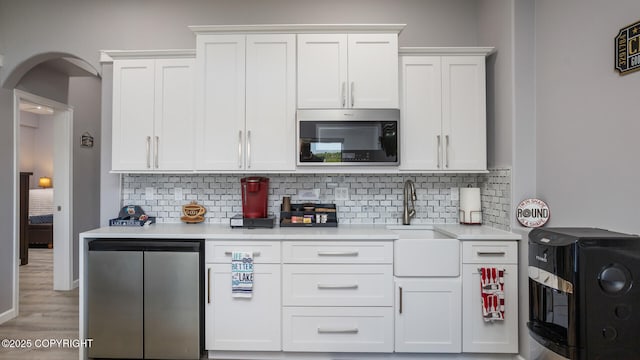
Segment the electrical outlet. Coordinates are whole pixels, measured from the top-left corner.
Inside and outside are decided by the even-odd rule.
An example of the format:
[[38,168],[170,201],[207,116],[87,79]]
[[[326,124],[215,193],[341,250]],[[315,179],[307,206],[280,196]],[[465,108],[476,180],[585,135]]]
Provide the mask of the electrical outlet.
[[183,199],[183,189],[181,188],[175,188],[174,191],[174,200],[177,201],[182,201]]
[[145,190],[145,200],[150,201],[154,200],[154,188],[152,187],[146,187]]
[[453,187],[452,187],[450,191],[451,191],[450,196],[450,200],[453,201],[458,201],[459,199],[459,188]]
[[348,188],[344,188],[338,187],[334,189],[335,199],[336,200],[340,200],[344,201],[349,200],[349,195]]

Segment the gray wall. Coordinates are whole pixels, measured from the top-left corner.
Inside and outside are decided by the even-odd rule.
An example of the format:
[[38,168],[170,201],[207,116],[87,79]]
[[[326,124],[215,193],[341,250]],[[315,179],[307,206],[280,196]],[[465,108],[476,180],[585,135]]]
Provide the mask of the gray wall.
[[[78,251],[79,233],[98,227],[99,221],[100,183],[100,150],[101,146],[100,135],[100,117],[101,99],[100,94],[101,80],[95,77],[70,77],[69,82],[69,104],[74,108],[73,133],[73,225],[72,233],[73,245],[73,272],[74,280],[78,278],[79,262]],[[90,133],[94,138],[94,148],[79,147],[81,135],[86,132]]]
[[12,291],[13,277],[14,252],[13,247],[14,240],[13,233],[13,215],[15,207],[13,197],[13,189],[12,185],[16,176],[13,170],[14,163],[13,158],[13,117],[12,112],[4,110],[13,108],[13,95],[11,91],[0,88],[0,168],[4,169],[0,174],[0,204],[4,204],[7,206],[0,206],[0,314],[10,309],[12,303],[13,295]]
[[[19,1],[0,0],[0,54],[5,55],[3,68],[0,72],[0,84],[11,87],[16,81],[9,75],[20,63],[44,53],[65,53],[84,59],[99,69],[99,49],[146,49],[191,48],[195,47],[195,38],[187,25],[226,24],[308,23],[408,23],[398,42],[403,46],[477,46],[477,4],[475,0],[328,0],[324,1],[308,0],[203,0],[181,1],[162,0],[112,1],[106,0],[86,1],[66,0],[48,1],[26,0]],[[12,106],[1,106],[0,111],[0,133],[10,141],[0,141],[0,168],[9,169],[13,167],[12,152]],[[11,307],[11,294],[6,294],[13,277],[10,261],[1,261],[0,266],[0,283],[2,291],[0,295],[0,314]],[[12,194],[10,173],[0,175],[0,199],[10,203]],[[0,258],[11,252],[13,240],[8,232],[3,230],[0,240]],[[0,224],[3,229],[10,229],[11,208],[0,207]],[[103,126],[110,126],[110,119],[103,119]],[[11,85],[4,82],[8,77],[14,81]],[[110,86],[101,90],[111,92]],[[106,146],[101,150],[111,152]]]
[[640,72],[620,77],[614,70],[614,39],[620,28],[639,20],[640,2],[636,0],[601,1],[597,0],[540,0],[535,2],[536,52],[536,138],[537,194],[550,205],[551,219],[548,226],[596,226],[624,232],[640,233],[640,223],[637,219],[637,202],[640,197],[639,177],[640,125],[637,108]]
[[68,76],[58,72],[50,70],[42,66],[36,66],[24,75],[20,80],[16,87],[21,90],[50,99],[62,103],[66,104],[67,102],[69,84],[69,80]]
[[479,0],[478,5],[479,9],[478,13],[479,25],[478,30],[479,44],[487,44],[496,48],[496,52],[488,57],[486,66],[487,72],[487,128],[487,156],[489,168],[511,167],[512,157],[513,88],[513,33],[512,28],[513,0]]

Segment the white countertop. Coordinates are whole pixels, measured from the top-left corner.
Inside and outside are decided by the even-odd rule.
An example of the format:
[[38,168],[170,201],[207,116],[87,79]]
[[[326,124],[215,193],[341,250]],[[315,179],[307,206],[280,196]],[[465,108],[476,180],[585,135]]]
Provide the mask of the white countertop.
[[[355,225],[342,224],[337,227],[275,227],[271,229],[254,229],[232,228],[228,225],[218,224],[181,224],[155,224],[145,227],[104,227],[82,233],[81,237],[85,239],[102,238],[129,238],[178,239],[249,240],[388,240],[395,240],[399,238],[398,232],[390,229],[385,225],[375,225],[371,224]],[[395,228],[425,230],[435,230],[460,240],[520,240],[521,236],[517,234],[500,230],[486,226],[450,224],[436,224],[434,225],[425,225],[393,226]]]

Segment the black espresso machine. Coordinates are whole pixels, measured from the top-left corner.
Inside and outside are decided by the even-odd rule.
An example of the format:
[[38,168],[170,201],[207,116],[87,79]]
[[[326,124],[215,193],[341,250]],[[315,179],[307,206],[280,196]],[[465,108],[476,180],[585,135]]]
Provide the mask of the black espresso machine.
[[539,343],[544,351],[552,350],[551,356],[532,353],[532,360],[556,358],[556,354],[567,359],[613,359],[617,360],[640,359],[640,281],[640,259],[640,237],[594,228],[546,228],[532,230],[529,235],[529,320],[527,324],[531,336],[538,344],[532,343],[533,350]]

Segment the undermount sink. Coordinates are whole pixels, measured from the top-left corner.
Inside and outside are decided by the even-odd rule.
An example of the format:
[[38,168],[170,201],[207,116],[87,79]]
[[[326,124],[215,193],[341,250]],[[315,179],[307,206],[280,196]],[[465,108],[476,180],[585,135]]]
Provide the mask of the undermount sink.
[[452,237],[434,230],[432,225],[387,225],[386,228],[398,234],[400,239],[452,239]]

